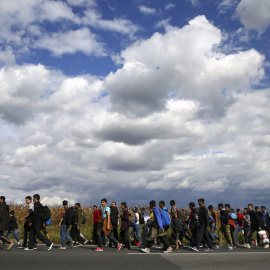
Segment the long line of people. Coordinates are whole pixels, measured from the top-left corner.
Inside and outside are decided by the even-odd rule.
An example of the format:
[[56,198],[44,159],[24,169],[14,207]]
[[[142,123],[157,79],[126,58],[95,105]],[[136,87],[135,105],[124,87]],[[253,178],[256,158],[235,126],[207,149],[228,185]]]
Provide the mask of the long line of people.
[[[147,208],[128,208],[127,203],[123,201],[119,210],[115,201],[109,206],[107,205],[107,201],[104,197],[101,201],[101,207],[93,206],[93,243],[97,245],[96,252],[102,252],[104,246],[115,247],[117,251],[131,248],[130,232],[134,240],[132,244],[136,246],[143,246],[141,252],[150,253],[152,247],[162,248],[166,254],[183,248],[183,238],[187,240],[189,249],[197,252],[201,246],[206,251],[211,251],[222,248],[223,235],[228,243],[227,249],[231,250],[239,245],[239,233],[243,234],[244,242],[242,246],[246,248],[251,248],[255,231],[258,235],[254,241],[255,246],[261,243],[264,248],[269,248],[268,236],[270,232],[270,217],[265,206],[253,208],[251,203],[242,212],[238,208],[235,214],[229,204],[218,204],[218,211],[210,204],[207,209],[203,198],[198,200],[198,208],[194,202],[189,202],[189,209],[178,209],[174,200],[170,200],[170,212],[165,206],[165,201],[160,201],[158,205],[153,199]],[[11,250],[13,243],[8,238],[11,233],[18,242],[18,248],[22,248],[28,252],[38,248],[36,238],[45,243],[50,251],[53,246],[45,226],[50,218],[50,212],[46,212],[46,207],[41,205],[39,194],[34,194],[32,203],[31,195],[24,198],[28,208],[27,214],[20,219],[21,223],[25,220],[23,233],[24,237],[22,241],[18,237],[18,227],[14,215],[14,211],[10,211],[4,196],[0,196],[0,238],[3,242],[8,244],[7,250]],[[57,248],[64,251],[68,242],[70,248],[89,243],[87,239],[81,234],[81,226],[86,223],[87,217],[79,202],[70,208],[64,199],[59,222],[61,246]],[[174,244],[174,250],[170,243],[168,233],[169,227]],[[117,232],[120,224],[120,236]]]

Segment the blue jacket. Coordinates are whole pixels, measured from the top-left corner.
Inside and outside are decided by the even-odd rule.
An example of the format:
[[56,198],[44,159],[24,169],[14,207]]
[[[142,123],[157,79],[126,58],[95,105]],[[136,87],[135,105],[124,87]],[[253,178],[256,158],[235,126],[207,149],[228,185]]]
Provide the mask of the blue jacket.
[[154,217],[154,221],[152,222],[157,222],[158,225],[161,230],[163,230],[164,229],[162,223],[162,221],[161,210],[159,206],[156,206],[154,210],[153,208]]
[[265,212],[262,212],[265,224],[267,225],[265,226],[270,226],[270,219],[269,214],[266,210]]

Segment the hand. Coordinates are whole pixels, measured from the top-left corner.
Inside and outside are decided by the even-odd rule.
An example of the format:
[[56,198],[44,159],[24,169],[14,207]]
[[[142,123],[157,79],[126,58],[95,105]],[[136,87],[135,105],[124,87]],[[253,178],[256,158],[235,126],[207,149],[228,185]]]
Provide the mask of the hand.
[[262,230],[261,226],[260,228],[259,226],[259,230]]
[[29,225],[30,228],[32,225],[31,221],[28,225]]
[[61,227],[61,223],[59,223],[58,225],[59,229]]
[[20,222],[23,222],[24,218],[22,218],[21,217]]
[[215,225],[215,229],[219,228],[217,227],[219,226]]
[[77,230],[79,231],[80,230],[80,226],[77,226]]
[[110,226],[108,224],[107,226],[107,230],[109,231],[110,230]]
[[164,233],[165,231],[165,229],[164,229],[160,232]]
[[207,227],[206,230],[209,231],[210,231],[210,227]]

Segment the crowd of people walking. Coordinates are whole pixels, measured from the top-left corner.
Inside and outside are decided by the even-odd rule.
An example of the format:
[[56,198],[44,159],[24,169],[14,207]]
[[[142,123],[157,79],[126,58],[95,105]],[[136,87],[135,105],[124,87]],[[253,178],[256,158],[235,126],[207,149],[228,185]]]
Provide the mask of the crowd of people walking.
[[[131,245],[141,246],[141,252],[150,253],[153,246],[163,249],[164,253],[169,253],[182,249],[184,237],[188,243],[186,247],[192,251],[198,252],[201,247],[207,252],[222,248],[223,236],[227,242],[226,247],[229,251],[239,246],[239,235],[243,234],[244,242],[241,246],[249,249],[254,245],[260,245],[264,248],[269,248],[270,217],[265,206],[255,207],[251,204],[243,210],[232,210],[230,204],[219,203],[216,211],[211,204],[206,208],[204,198],[198,199],[198,206],[193,202],[189,202],[189,209],[178,209],[174,200],[170,200],[170,211],[166,208],[164,200],[158,203],[152,199],[147,208],[128,208],[127,202],[121,202],[120,209],[114,201],[109,207],[107,200],[103,197],[100,207],[93,205],[93,243],[98,246],[93,251],[102,252],[105,246],[109,248],[114,248],[118,251],[122,249],[130,249]],[[21,241],[18,235],[19,232],[16,219],[6,203],[4,195],[0,197],[0,238],[2,242],[8,244],[7,250],[11,250],[14,243],[8,239],[11,234],[16,239],[18,248],[22,248],[26,251],[32,251],[37,248],[37,239],[46,244],[48,251],[54,246],[45,227],[51,223],[51,213],[48,207],[41,205],[39,193],[32,197],[28,196],[24,199],[28,207],[27,215],[20,217],[20,222],[24,222],[23,237]],[[88,243],[88,239],[81,234],[81,226],[86,223],[87,217],[79,202],[69,208],[68,201],[64,200],[58,225],[60,232],[61,245],[57,249],[64,250]],[[169,231],[174,245],[170,243],[168,235]],[[131,243],[130,234],[134,240]]]

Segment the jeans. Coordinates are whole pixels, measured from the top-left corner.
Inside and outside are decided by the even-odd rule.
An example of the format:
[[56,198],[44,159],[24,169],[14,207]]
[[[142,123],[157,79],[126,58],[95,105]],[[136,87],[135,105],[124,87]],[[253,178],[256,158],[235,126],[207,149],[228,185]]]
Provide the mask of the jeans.
[[187,235],[187,230],[185,229],[183,229],[180,234],[180,240],[182,243],[183,245],[183,238],[185,238],[189,241],[191,246],[194,246],[193,240]]
[[[118,231],[118,224],[112,224],[113,226],[112,232],[110,232],[114,234],[114,238],[117,240],[119,240]],[[112,241],[110,239],[109,244],[112,245]]]
[[[139,243],[140,243],[140,229],[141,225],[140,224],[136,224],[138,225],[135,225],[132,229],[131,233],[134,238],[135,241]],[[136,236],[135,234],[136,231]]]
[[98,239],[99,237],[98,233],[99,223],[94,223],[93,228],[93,234],[94,242],[97,246],[98,243]]
[[67,226],[66,224],[62,224],[60,230],[61,245],[62,247],[66,247],[65,240],[66,239],[71,243],[72,243],[72,239],[69,235],[68,233],[67,235]]
[[12,234],[17,241],[19,242],[20,240],[18,236],[15,232],[16,231],[7,231],[5,237],[6,238],[8,238],[9,234]]
[[250,230],[250,226],[245,225],[243,226],[244,232],[245,243],[248,243],[248,235]]
[[238,236],[239,232],[241,232],[243,228],[242,226],[237,225],[235,230],[234,233],[234,239],[235,245],[238,245]]
[[[104,226],[102,226],[100,230],[99,241],[98,247],[101,248],[103,247],[103,237],[105,236],[105,232],[104,234],[102,227]],[[111,235],[111,231],[107,236],[110,240],[118,245],[119,241],[113,237]]]
[[211,229],[210,234],[214,242],[214,239],[219,239],[219,237],[215,232],[215,227],[216,225],[214,221],[210,227]]
[[4,232],[2,231],[0,231],[0,238],[2,241],[7,243],[10,244],[11,242],[3,236]]

